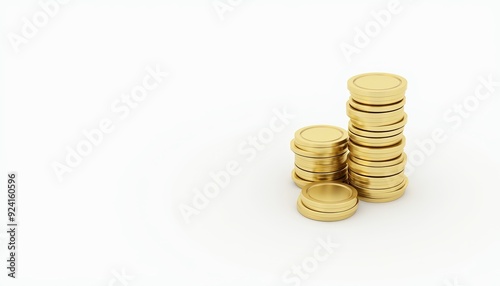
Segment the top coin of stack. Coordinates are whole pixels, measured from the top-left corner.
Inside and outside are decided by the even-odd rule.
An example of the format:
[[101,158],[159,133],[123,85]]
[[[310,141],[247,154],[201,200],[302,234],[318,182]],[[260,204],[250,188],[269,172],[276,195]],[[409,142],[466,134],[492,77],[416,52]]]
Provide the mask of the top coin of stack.
[[309,183],[319,181],[345,181],[347,176],[347,152],[348,134],[346,130],[338,127],[327,125],[315,125],[302,128],[296,131],[294,138],[291,142],[291,148],[295,155],[295,165],[292,176],[293,181],[301,188]]
[[404,169],[406,162],[406,155],[404,154],[405,138],[403,134],[404,126],[407,121],[407,116],[404,111],[405,97],[407,82],[403,77],[397,75],[385,73],[368,73],[355,76],[348,80],[348,86],[351,96],[347,104],[347,114],[350,118],[349,127],[349,149],[350,153],[348,158],[349,172],[349,183],[357,189],[359,198],[366,201],[375,202],[385,202],[395,200],[403,195],[407,185],[408,180],[404,174]]

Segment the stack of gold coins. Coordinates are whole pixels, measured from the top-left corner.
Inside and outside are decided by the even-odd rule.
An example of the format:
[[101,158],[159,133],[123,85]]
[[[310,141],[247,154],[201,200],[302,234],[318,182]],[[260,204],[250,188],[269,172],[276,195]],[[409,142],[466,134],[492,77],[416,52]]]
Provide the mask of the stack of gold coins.
[[297,201],[297,210],[304,216],[311,219],[321,221],[336,221],[348,218],[356,212],[358,205],[357,193],[356,189],[344,183],[332,182],[318,182],[310,183],[303,187],[300,195]]
[[351,96],[347,104],[347,114],[350,118],[349,127],[349,154],[347,163],[349,167],[349,183],[356,188],[360,199],[371,202],[386,202],[395,200],[403,195],[408,184],[408,180],[404,173],[406,161],[406,156],[404,152],[405,140],[403,133],[404,126],[407,121],[407,116],[404,111],[405,97],[407,82],[403,77],[397,75],[384,73],[368,73],[355,76],[349,79],[348,86]]
[[295,155],[295,166],[292,172],[292,179],[300,188],[309,183],[319,181],[337,181],[344,182],[347,178],[347,156],[348,146],[347,148],[348,135],[347,131],[338,127],[326,125],[315,125],[302,128],[296,131],[294,138],[291,142],[291,148]]

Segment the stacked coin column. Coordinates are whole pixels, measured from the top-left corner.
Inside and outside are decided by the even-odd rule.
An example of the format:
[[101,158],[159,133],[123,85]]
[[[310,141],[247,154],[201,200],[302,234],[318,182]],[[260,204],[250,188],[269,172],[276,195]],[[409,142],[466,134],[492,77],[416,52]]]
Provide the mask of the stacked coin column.
[[405,139],[403,132],[407,119],[404,109],[407,82],[402,76],[384,73],[370,73],[354,76],[348,80],[348,86],[351,96],[347,104],[347,114],[350,118],[349,127],[349,149],[350,153],[348,157],[349,175],[349,183],[357,189],[359,199],[371,202],[386,202],[396,200],[404,194],[408,181],[404,173],[406,158],[404,151]]
[[297,131],[294,138],[291,142],[291,148],[295,155],[295,166],[292,172],[292,180],[301,188],[310,182],[325,181],[332,181],[345,182],[347,178],[347,159],[348,149],[347,145],[348,137],[347,131],[338,127],[326,125],[315,125],[302,128]]

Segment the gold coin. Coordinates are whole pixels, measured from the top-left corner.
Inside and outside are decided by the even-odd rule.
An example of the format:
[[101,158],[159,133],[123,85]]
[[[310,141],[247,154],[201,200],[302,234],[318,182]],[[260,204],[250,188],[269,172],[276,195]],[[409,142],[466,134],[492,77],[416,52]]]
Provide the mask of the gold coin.
[[360,103],[354,100],[351,95],[349,99],[348,103],[354,108],[358,110],[369,112],[386,112],[396,110],[401,108],[405,105],[406,101],[405,97],[400,101],[393,104],[383,105],[369,105]]
[[346,176],[347,172],[347,165],[344,169],[333,172],[311,172],[301,169],[297,166],[295,166],[295,172],[297,176],[305,180],[311,181],[328,180],[337,180],[341,178]]
[[367,121],[374,124],[383,125],[387,125],[391,124],[396,123],[401,120],[404,116],[404,109],[403,107],[399,109],[391,111],[385,112],[368,112],[356,109],[351,106],[349,102],[347,102],[346,107],[346,114],[352,119],[356,121],[360,121],[362,122]]
[[360,145],[357,144],[351,141],[349,142],[348,147],[349,145],[349,150],[358,152],[376,154],[381,154],[390,153],[394,151],[399,151],[403,149],[405,145],[406,141],[404,135],[403,138],[396,144],[386,147],[368,147]]
[[340,145],[336,146],[329,147],[325,148],[313,147],[298,145],[296,141],[295,143],[296,147],[304,151],[309,152],[310,152],[317,155],[315,156],[323,156],[323,154],[329,155],[330,157],[330,154],[335,154],[335,156],[343,153],[347,151],[347,143],[344,143]]
[[347,163],[342,164],[338,165],[337,164],[333,165],[324,165],[304,164],[300,164],[300,163],[296,161],[295,165],[299,168],[306,171],[316,173],[329,173],[339,171],[347,167]]
[[[311,181],[305,180],[297,176],[296,172],[295,174],[295,170],[296,169],[292,170],[292,174],[291,176],[293,181],[299,188],[303,188],[304,186],[313,182],[314,181]],[[343,183],[347,181],[347,176],[343,177],[338,179],[339,180],[334,180],[334,182],[341,182]],[[322,180],[325,181],[329,181],[327,180]],[[320,181],[319,179],[318,181]]]
[[371,191],[367,191],[361,190],[358,191],[358,195],[361,197],[372,199],[382,199],[391,198],[399,195],[405,192],[406,189],[408,184],[408,180],[406,179],[405,179],[402,184],[398,185],[396,190],[385,192],[379,191],[379,190],[375,192]]
[[348,168],[354,172],[361,175],[378,177],[379,176],[388,176],[396,174],[404,171],[406,163],[406,156],[403,161],[395,165],[382,167],[371,167],[358,164],[352,160],[348,160]]
[[358,196],[362,191],[362,193],[367,194],[367,193],[372,194],[381,194],[390,193],[398,190],[402,188],[408,182],[408,178],[405,176],[403,181],[399,184],[396,185],[392,187],[384,188],[367,188],[356,185],[354,182],[350,182],[350,185],[354,187],[358,192]]
[[403,172],[393,175],[385,177],[374,177],[364,176],[351,171],[350,171],[348,175],[348,179],[352,186],[353,185],[358,186],[363,188],[376,189],[390,188],[398,185],[403,182],[406,177]]
[[349,125],[348,130],[354,134],[361,136],[373,138],[381,138],[393,136],[402,133],[404,130],[404,126],[400,128],[394,130],[384,131],[369,131],[357,128],[349,120]]
[[402,189],[404,190],[401,192],[399,192],[393,196],[384,198],[373,198],[363,197],[359,196],[359,199],[366,202],[379,203],[390,202],[398,199],[404,195],[406,189]]
[[347,210],[353,207],[357,202],[357,192],[355,188],[345,183],[331,182],[317,182],[309,184],[303,187],[301,193],[301,199],[304,205],[310,209],[323,212],[338,212]]
[[350,92],[358,95],[376,97],[387,97],[402,94],[406,91],[407,85],[406,79],[400,76],[394,74],[384,73],[367,73],[358,75],[351,77],[348,81],[348,88]]
[[303,203],[300,196],[297,201],[297,211],[305,217],[313,220],[322,221],[337,221],[345,219],[351,217],[356,211],[358,206],[357,202],[352,208],[345,211],[339,212],[325,212],[317,211],[307,208]]
[[404,113],[404,116],[401,121],[400,121],[396,123],[387,125],[379,126],[370,126],[362,125],[364,124],[359,122],[351,119],[351,124],[358,129],[374,132],[384,132],[393,130],[401,128],[403,128],[407,122],[407,115],[408,114]]
[[342,145],[347,142],[347,131],[339,127],[327,125],[313,125],[315,126],[310,126],[299,129],[295,134],[295,145],[303,147],[324,148],[328,148]]
[[318,158],[310,157],[306,157],[296,154],[295,155],[295,162],[308,165],[338,165],[345,164],[347,160],[348,152],[344,152],[343,154],[337,156]]
[[386,167],[396,165],[400,163],[404,160],[406,160],[406,154],[404,153],[393,159],[385,161],[371,161],[365,160],[355,157],[353,153],[349,153],[348,156],[348,160],[350,160],[360,165],[371,167]]
[[309,151],[299,148],[295,143],[293,139],[290,144],[291,149],[295,154],[300,155],[306,157],[323,158],[335,156],[339,156],[347,151],[347,145],[340,150],[334,149],[324,148],[320,148],[326,150],[320,150],[317,152],[313,151]]
[[312,181],[308,181],[301,178],[296,175],[295,170],[293,170],[292,173],[292,179],[296,185],[300,188],[302,188],[306,185],[310,183],[312,183]]
[[382,106],[394,104],[404,99],[405,98],[405,94],[403,93],[395,95],[381,97],[367,96],[356,94],[351,92],[351,97],[356,101],[366,105]]
[[355,144],[364,146],[373,147],[387,147],[396,144],[401,141],[404,136],[402,132],[394,136],[386,137],[378,137],[378,138],[359,136],[349,131],[349,140],[354,141]]

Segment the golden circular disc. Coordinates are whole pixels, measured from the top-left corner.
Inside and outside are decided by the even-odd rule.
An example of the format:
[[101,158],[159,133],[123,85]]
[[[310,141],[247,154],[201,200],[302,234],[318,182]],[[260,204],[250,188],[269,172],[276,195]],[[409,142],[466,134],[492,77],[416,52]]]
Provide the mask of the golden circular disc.
[[383,105],[369,105],[360,103],[354,100],[351,95],[349,99],[348,103],[354,108],[358,110],[369,112],[386,112],[396,110],[401,108],[404,107],[405,103],[406,103],[406,99],[404,98],[400,101],[393,104]]
[[387,137],[383,137],[375,138],[359,136],[349,131],[349,140],[354,142],[355,144],[363,146],[372,147],[387,147],[396,144],[401,141],[404,136],[402,132],[394,136]]
[[358,110],[352,107],[348,101],[346,104],[346,114],[352,119],[363,122],[368,121],[380,124],[385,124],[386,125],[400,121],[404,116],[404,109],[403,107],[399,109],[391,111],[385,112],[370,112],[366,111]]
[[316,125],[304,127],[296,131],[295,136],[295,143],[297,146],[319,148],[328,148],[342,145],[347,142],[347,131],[339,127],[327,125]]
[[326,181],[324,182],[317,182],[309,184],[303,187],[301,193],[301,199],[304,205],[310,209],[323,212],[338,212],[347,210],[353,207],[357,202],[357,192],[355,188],[345,183],[331,182]]
[[353,153],[349,153],[348,156],[348,160],[350,160],[360,165],[371,167],[386,167],[396,165],[400,163],[404,160],[406,160],[406,154],[404,153],[400,154],[399,156],[393,159],[385,161],[371,161],[365,160],[355,157]]
[[364,153],[376,155],[381,154],[385,154],[397,152],[402,152],[405,146],[406,142],[404,135],[400,142],[396,144],[390,146],[384,147],[370,147],[359,145],[354,142],[350,141],[348,145],[351,152],[355,152],[355,154],[360,153]]
[[345,211],[339,212],[325,212],[317,211],[307,208],[303,203],[299,195],[297,202],[297,211],[305,217],[313,220],[322,221],[337,221],[345,219],[351,217],[356,211],[358,207],[358,202],[351,208]]
[[[305,180],[297,176],[296,172],[295,174],[295,168],[292,172],[291,176],[293,181],[299,188],[303,188],[304,186],[313,182],[314,181],[311,181]],[[347,176],[346,176],[334,181],[335,182],[341,182],[343,183],[347,181]],[[328,180],[322,180],[324,181],[330,181]],[[317,180],[320,181],[322,181],[321,180]]]
[[335,156],[339,155],[347,151],[347,142],[337,146],[334,146],[326,148],[313,147],[298,145],[296,141],[295,143],[296,147],[303,151],[308,152],[310,152],[317,155],[318,156],[323,156],[323,154],[327,154],[325,155],[332,156],[329,154],[335,154]]
[[299,155],[295,154],[295,162],[302,164],[309,165],[340,165],[345,164],[347,160],[348,152],[346,152],[338,156],[320,158],[306,157]]
[[403,93],[395,95],[389,96],[379,97],[371,96],[367,96],[356,94],[351,92],[351,96],[354,100],[358,102],[366,105],[381,106],[391,105],[396,103],[399,102],[405,98],[405,94]]
[[400,189],[406,184],[408,183],[408,178],[405,176],[403,181],[399,184],[396,185],[392,187],[384,188],[367,188],[355,185],[353,182],[350,182],[350,185],[354,187],[358,192],[358,196],[360,192],[372,194],[381,194],[390,193],[396,191]]
[[309,172],[318,173],[329,173],[339,171],[346,168],[347,164],[347,163],[342,164],[328,165],[322,165],[306,164],[302,164],[296,161],[295,164],[298,168]]
[[380,167],[371,167],[365,166],[358,164],[351,160],[348,160],[348,166],[349,170],[361,175],[378,177],[385,176],[389,176],[397,174],[405,170],[406,160],[398,164],[392,166]]
[[348,126],[348,130],[357,135],[367,137],[373,138],[388,137],[396,135],[404,131],[404,126],[400,128],[392,130],[384,131],[374,131],[364,130],[357,127],[353,125],[351,121],[349,121]]
[[295,170],[293,170],[292,173],[292,179],[296,185],[300,188],[302,188],[306,185],[310,183],[312,183],[312,181],[308,181],[301,178],[296,175]]
[[347,172],[347,165],[344,169],[333,172],[324,172],[326,173],[318,172],[311,172],[301,169],[297,166],[295,166],[295,172],[297,176],[305,180],[311,181],[330,180],[338,180],[346,176]]
[[406,189],[408,184],[408,180],[406,179],[401,183],[403,184],[398,185],[396,190],[384,192],[377,190],[376,192],[370,191],[365,191],[360,189],[358,192],[358,196],[371,199],[382,199],[391,198],[401,194],[402,193],[404,193]]
[[395,195],[390,197],[382,198],[373,198],[363,197],[359,196],[359,200],[365,201],[366,202],[377,203],[381,203],[390,202],[398,199],[404,195],[405,194],[405,190],[404,188],[402,192],[399,192]]
[[374,132],[384,132],[391,131],[397,129],[403,128],[406,124],[408,119],[408,117],[406,113],[404,113],[404,116],[401,121],[398,122],[393,124],[377,126],[369,126],[363,125],[363,123],[351,119],[350,124],[352,124],[355,128],[367,131]]
[[363,188],[374,189],[378,189],[391,188],[402,183],[406,177],[403,172],[391,176],[383,177],[370,177],[357,174],[353,172],[349,172],[348,179],[351,185],[358,186]]
[[348,81],[348,88],[350,92],[356,94],[365,96],[380,97],[384,97],[396,95],[401,94],[405,92],[407,87],[407,83],[406,79],[398,75],[386,73],[375,72],[373,73],[369,73],[361,74],[351,77]]
[[347,145],[341,150],[325,148],[320,148],[326,150],[319,150],[320,153],[308,151],[300,148],[299,148],[295,143],[293,139],[290,143],[290,147],[293,152],[297,155],[304,156],[302,157],[321,158],[325,158],[330,157],[339,156],[343,154],[347,151]]
[[365,129],[371,130],[372,127],[390,126],[399,123],[404,117],[404,113],[403,111],[403,115],[400,115],[389,118],[374,120],[369,119],[350,116],[350,121],[352,121],[353,125],[358,126]]

